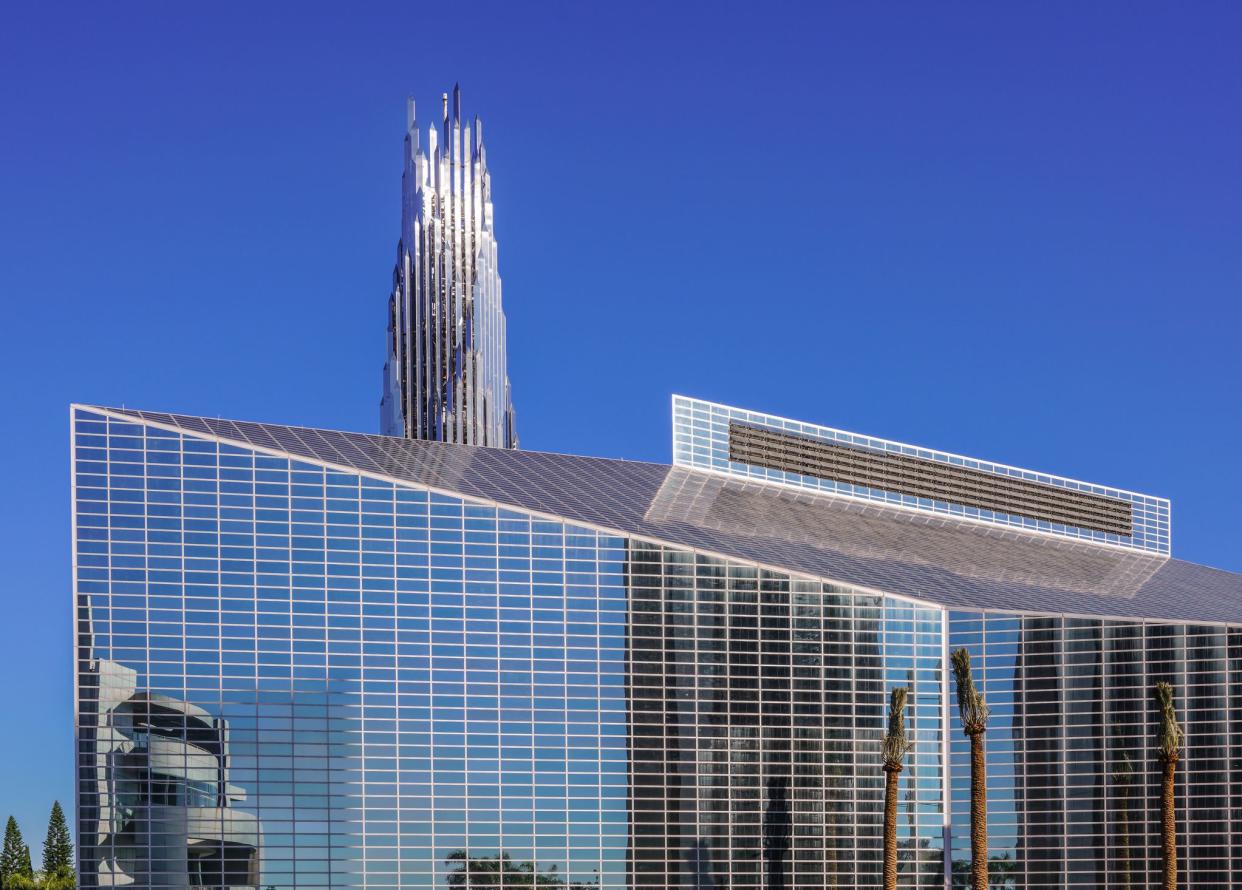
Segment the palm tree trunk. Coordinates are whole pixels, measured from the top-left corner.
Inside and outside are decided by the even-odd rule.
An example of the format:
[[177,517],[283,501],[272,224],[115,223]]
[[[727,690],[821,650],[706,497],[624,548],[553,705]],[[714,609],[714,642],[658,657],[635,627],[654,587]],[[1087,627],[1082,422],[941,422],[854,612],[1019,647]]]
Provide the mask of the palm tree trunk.
[[972,857],[972,890],[988,890],[987,800],[986,795],[986,765],[983,732],[970,734],[971,754],[971,835]]
[[1164,870],[1164,890],[1177,890],[1178,882],[1177,843],[1175,799],[1175,778],[1177,757],[1168,757],[1163,759],[1162,796],[1162,815]]
[[884,846],[883,883],[885,890],[897,890],[897,824],[898,790],[899,776],[903,767],[899,764],[885,766],[886,780],[883,837]]

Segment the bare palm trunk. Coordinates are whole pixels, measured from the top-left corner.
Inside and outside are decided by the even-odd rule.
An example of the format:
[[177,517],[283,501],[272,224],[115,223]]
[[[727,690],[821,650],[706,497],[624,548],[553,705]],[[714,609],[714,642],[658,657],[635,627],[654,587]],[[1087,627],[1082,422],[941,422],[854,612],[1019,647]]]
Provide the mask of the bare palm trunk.
[[972,857],[972,882],[973,890],[988,890],[989,883],[988,870],[987,813],[986,774],[986,762],[983,732],[970,734],[971,754],[971,835]]
[[883,838],[884,847],[883,884],[885,890],[897,890],[897,820],[899,776],[902,770],[902,764],[885,765],[886,778]]
[[1179,757],[1175,755],[1163,758],[1162,793],[1162,823],[1164,866],[1164,890],[1177,890],[1178,880],[1177,841],[1175,799],[1175,774]]

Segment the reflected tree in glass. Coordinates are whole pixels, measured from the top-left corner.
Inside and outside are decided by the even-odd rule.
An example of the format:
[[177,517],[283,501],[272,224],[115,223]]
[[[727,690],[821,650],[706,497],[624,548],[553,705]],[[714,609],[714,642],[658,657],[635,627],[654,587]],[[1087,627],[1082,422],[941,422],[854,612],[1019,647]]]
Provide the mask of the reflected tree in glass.
[[1164,871],[1163,883],[1166,890],[1177,890],[1178,873],[1175,791],[1176,768],[1181,756],[1184,735],[1177,718],[1173,688],[1168,682],[1160,681],[1155,686],[1155,697],[1160,711],[1157,748],[1157,757],[1162,769],[1161,794],[1162,839]]
[[765,855],[768,861],[768,890],[785,890],[785,879],[784,858],[789,849],[792,830],[792,822],[788,799],[789,779],[783,776],[769,778],[768,785],[769,801],[764,819],[764,836]]
[[884,848],[883,871],[883,885],[886,890],[897,890],[897,814],[899,777],[904,767],[904,759],[911,746],[905,731],[904,714],[908,692],[907,687],[894,687],[891,692],[888,725],[882,748],[885,784],[883,839]]
[[1121,890],[1132,890],[1131,835],[1129,818],[1130,796],[1134,778],[1133,764],[1128,753],[1123,751],[1112,770],[1111,775],[1117,801],[1117,828],[1120,848],[1118,862],[1120,868],[1119,883]]
[[954,651],[951,657],[955,677],[960,717],[964,732],[970,740],[971,760],[971,836],[972,858],[971,870],[973,890],[989,890],[988,870],[986,764],[984,740],[990,709],[975,685],[969,652],[962,648]]
[[599,877],[597,873],[592,881],[573,881],[561,876],[554,865],[541,872],[533,861],[516,862],[506,852],[493,856],[475,857],[464,850],[456,850],[444,860],[450,867],[447,879],[449,890],[546,890],[599,890]]

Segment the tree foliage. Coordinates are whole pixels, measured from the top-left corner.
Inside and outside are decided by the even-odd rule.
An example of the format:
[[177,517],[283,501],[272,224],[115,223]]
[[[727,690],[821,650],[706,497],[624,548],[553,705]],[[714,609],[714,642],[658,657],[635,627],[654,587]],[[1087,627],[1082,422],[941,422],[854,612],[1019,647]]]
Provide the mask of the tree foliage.
[[72,844],[63,809],[55,802],[49,822],[48,837],[44,844],[43,871],[35,873],[29,846],[25,843],[17,821],[10,816],[6,825],[3,848],[0,852],[0,890],[75,890],[76,877],[73,867]]
[[34,875],[30,863],[29,850],[24,841],[16,819],[11,816],[7,819],[3,846],[0,850],[0,887],[4,890],[23,890],[34,883]]
[[955,675],[960,716],[963,729],[969,737],[985,732],[990,711],[982,694],[978,692],[974,681],[969,652],[964,648],[959,648],[952,653],[951,659]]
[[900,768],[910,747],[905,730],[904,712],[908,694],[908,688],[902,686],[892,688],[890,703],[888,728],[883,743],[883,759],[886,766]]
[[1184,734],[1177,717],[1172,686],[1163,680],[1155,685],[1155,695],[1160,712],[1160,724],[1158,736],[1158,749],[1161,759],[1176,763],[1180,758],[1184,738]]
[[58,801],[54,801],[49,818],[47,833],[43,846],[42,870],[45,882],[62,879],[66,876],[71,876],[73,871],[73,847],[64,813]]

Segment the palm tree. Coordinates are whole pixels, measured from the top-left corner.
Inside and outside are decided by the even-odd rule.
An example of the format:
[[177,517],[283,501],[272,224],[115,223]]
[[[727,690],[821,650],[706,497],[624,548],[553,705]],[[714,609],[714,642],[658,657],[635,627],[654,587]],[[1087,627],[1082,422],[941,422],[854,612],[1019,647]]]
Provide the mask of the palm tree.
[[1173,689],[1169,683],[1162,681],[1155,685],[1155,695],[1160,711],[1160,723],[1158,739],[1158,758],[1162,768],[1162,780],[1161,795],[1164,872],[1164,887],[1168,890],[1177,890],[1178,871],[1175,796],[1176,767],[1181,757],[1184,735],[1177,719]]
[[963,728],[970,741],[971,755],[971,812],[972,884],[973,890],[989,890],[988,865],[986,783],[986,762],[983,738],[990,710],[983,697],[976,689],[972,672],[969,652],[961,647],[952,653],[952,664],[955,674],[960,717]]
[[891,694],[888,729],[883,741],[883,769],[886,775],[883,837],[884,841],[883,883],[885,890],[897,890],[897,804],[899,776],[904,767],[904,758],[910,747],[905,731],[904,714],[908,690],[903,686],[893,688]]

